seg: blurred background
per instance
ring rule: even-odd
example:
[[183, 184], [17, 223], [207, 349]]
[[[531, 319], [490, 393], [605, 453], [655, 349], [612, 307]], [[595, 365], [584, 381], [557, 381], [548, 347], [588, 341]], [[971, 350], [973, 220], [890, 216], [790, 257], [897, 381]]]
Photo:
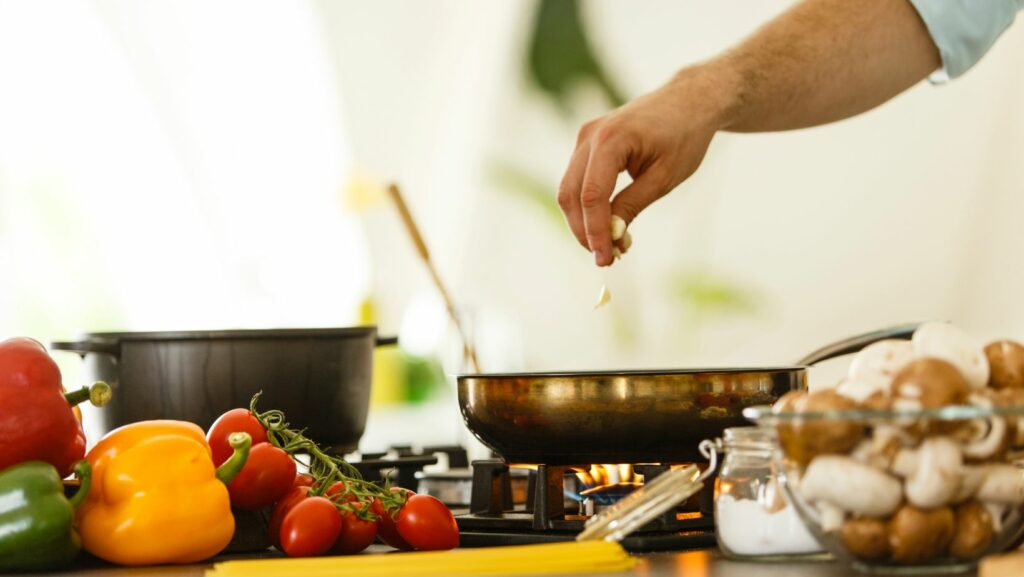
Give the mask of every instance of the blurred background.
[[[990, 55], [964, 77], [942, 87], [923, 83], [873, 112], [830, 126], [781, 134], [719, 135], [697, 174], [635, 221], [631, 254], [608, 270], [598, 270], [567, 231], [553, 198], [581, 123], [663, 83], [679, 68], [718, 53], [791, 4], [784, 1], [559, 0], [191, 1], [3, 2], [0, 11], [0, 337], [30, 335], [44, 342], [94, 331], [345, 326], [369, 322], [402, 339], [402, 349], [378, 351], [373, 406], [363, 447], [373, 451], [414, 437], [426, 443], [465, 442], [450, 376], [464, 370], [455, 331], [382, 186], [399, 182], [488, 371], [786, 364], [832, 339], [909, 320], [948, 319], [986, 337], [1024, 337], [1024, 227], [1024, 26], [1011, 27]], [[67, 385], [78, 386], [79, 359], [59, 354]], [[613, 294], [608, 307], [591, 309], [602, 284]]]

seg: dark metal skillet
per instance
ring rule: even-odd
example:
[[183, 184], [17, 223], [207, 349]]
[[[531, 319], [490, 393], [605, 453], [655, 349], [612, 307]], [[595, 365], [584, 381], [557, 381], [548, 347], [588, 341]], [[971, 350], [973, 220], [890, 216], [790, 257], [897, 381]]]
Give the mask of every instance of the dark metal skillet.
[[720, 437], [725, 428], [750, 424], [741, 415], [745, 407], [772, 403], [788, 391], [806, 388], [807, 368], [822, 361], [858, 351], [869, 344], [886, 339], [909, 339], [918, 324], [910, 324], [859, 335], [826, 346], [785, 367], [485, 374], [460, 375], [457, 379], [460, 407], [469, 430], [509, 463], [530, 463], [558, 465], [586, 465], [602, 463], [683, 463], [703, 460], [697, 448], [701, 440]]

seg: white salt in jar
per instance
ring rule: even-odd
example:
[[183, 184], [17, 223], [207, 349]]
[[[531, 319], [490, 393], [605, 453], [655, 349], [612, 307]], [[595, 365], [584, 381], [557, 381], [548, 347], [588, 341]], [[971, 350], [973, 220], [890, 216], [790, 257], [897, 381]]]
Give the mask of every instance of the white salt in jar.
[[737, 559], [754, 560], [789, 559], [822, 555], [823, 548], [805, 527], [794, 508], [787, 502], [778, 485], [772, 464], [774, 430], [757, 427], [739, 427], [726, 429], [720, 444], [713, 448], [725, 453], [715, 485], [715, 516], [716, 536], [720, 548], [726, 556]]

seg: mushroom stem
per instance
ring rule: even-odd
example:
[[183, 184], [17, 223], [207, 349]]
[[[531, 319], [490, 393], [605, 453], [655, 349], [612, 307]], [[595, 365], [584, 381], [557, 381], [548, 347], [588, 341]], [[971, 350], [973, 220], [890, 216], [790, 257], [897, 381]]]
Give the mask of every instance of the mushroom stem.
[[826, 502], [850, 513], [872, 517], [881, 517], [891, 514], [899, 507], [903, 497], [903, 490], [901, 484], [897, 479], [878, 469], [858, 462], [848, 457], [826, 455], [815, 458], [806, 469], [799, 489], [804, 498], [812, 502]]

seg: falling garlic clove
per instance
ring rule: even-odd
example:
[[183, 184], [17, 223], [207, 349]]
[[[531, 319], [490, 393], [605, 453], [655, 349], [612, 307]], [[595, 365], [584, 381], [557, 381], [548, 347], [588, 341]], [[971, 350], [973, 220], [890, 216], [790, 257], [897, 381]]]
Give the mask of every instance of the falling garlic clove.
[[602, 285], [599, 295], [598, 299], [593, 308], [596, 310], [610, 302], [611, 298], [610, 293], [605, 285]]

